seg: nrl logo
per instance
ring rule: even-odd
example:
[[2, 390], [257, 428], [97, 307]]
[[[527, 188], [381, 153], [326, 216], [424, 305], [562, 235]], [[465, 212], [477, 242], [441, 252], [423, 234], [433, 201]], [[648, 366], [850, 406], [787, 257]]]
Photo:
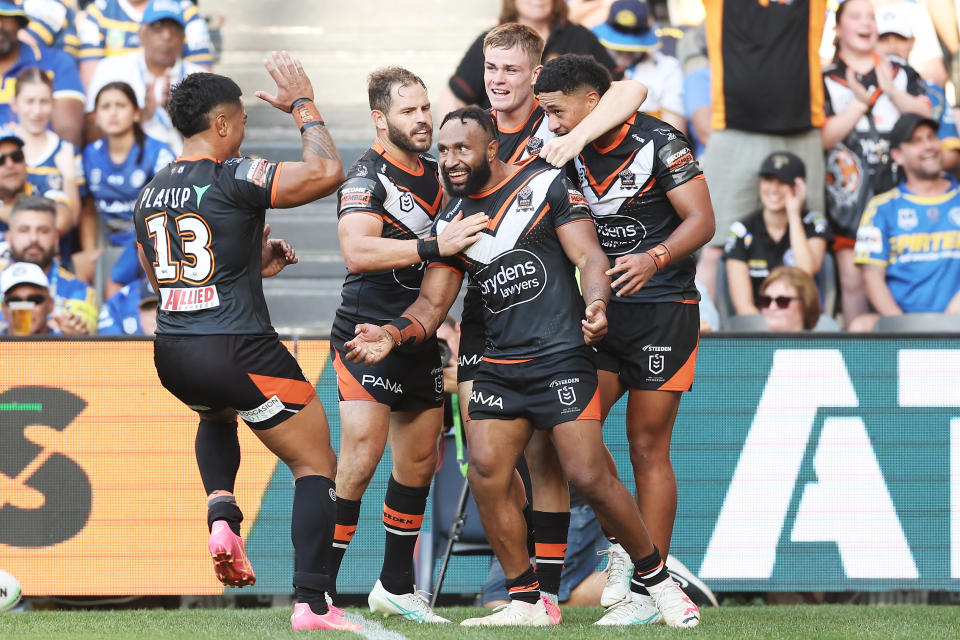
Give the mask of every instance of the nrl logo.
[[665, 358], [662, 352], [649, 356], [648, 366], [651, 373], [655, 375], [658, 375], [663, 372], [665, 364]]
[[566, 406], [570, 406], [576, 402], [576, 398], [575, 389], [570, 386], [565, 386], [557, 390], [560, 403]]

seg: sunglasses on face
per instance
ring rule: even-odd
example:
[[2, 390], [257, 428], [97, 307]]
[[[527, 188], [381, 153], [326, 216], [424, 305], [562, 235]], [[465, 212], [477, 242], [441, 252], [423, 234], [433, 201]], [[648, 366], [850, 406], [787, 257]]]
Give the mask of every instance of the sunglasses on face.
[[773, 297], [765, 295], [761, 295], [759, 298], [759, 304], [761, 309], [766, 309], [774, 302], [779, 309], [786, 309], [793, 300], [799, 300], [796, 297], [780, 296]]
[[24, 162], [25, 157], [22, 149], [20, 149], [4, 154], [0, 154], [0, 166], [5, 165], [8, 159], [17, 164]]
[[16, 302], [29, 302], [36, 305], [40, 305], [47, 301], [48, 297], [41, 294], [36, 294], [23, 297], [9, 296], [4, 299], [5, 304], [8, 304]]

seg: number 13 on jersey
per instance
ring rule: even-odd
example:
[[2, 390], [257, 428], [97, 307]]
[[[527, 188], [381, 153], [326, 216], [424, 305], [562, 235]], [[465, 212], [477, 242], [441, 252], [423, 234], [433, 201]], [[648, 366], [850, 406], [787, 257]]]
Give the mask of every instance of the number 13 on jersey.
[[[155, 257], [153, 264], [158, 283], [168, 283], [183, 282], [191, 284], [203, 284], [212, 276], [215, 264], [213, 253], [210, 249], [211, 237], [210, 229], [204, 220], [196, 214], [184, 214], [177, 217], [174, 221], [172, 229], [168, 227], [168, 215], [164, 212], [146, 218], [145, 223], [148, 234], [154, 243]], [[171, 251], [178, 245], [177, 256]]]

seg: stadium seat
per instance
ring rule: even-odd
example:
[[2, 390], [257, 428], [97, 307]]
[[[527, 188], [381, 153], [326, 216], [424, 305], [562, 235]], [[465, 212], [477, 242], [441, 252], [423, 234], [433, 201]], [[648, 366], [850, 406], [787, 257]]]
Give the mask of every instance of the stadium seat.
[[960, 316], [951, 314], [935, 313], [913, 313], [897, 316], [887, 316], [879, 318], [875, 327], [875, 332], [888, 333], [894, 332], [907, 333], [960, 333]]

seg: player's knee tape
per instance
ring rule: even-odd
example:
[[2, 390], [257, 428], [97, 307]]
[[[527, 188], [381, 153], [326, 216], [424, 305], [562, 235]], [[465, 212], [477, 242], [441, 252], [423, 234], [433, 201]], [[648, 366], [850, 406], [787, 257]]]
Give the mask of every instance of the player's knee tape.
[[234, 492], [236, 475], [239, 469], [241, 455], [237, 431], [237, 423], [218, 423], [206, 420], [201, 420], [198, 427], [195, 443], [195, 453], [199, 470], [207, 495], [219, 491]]

